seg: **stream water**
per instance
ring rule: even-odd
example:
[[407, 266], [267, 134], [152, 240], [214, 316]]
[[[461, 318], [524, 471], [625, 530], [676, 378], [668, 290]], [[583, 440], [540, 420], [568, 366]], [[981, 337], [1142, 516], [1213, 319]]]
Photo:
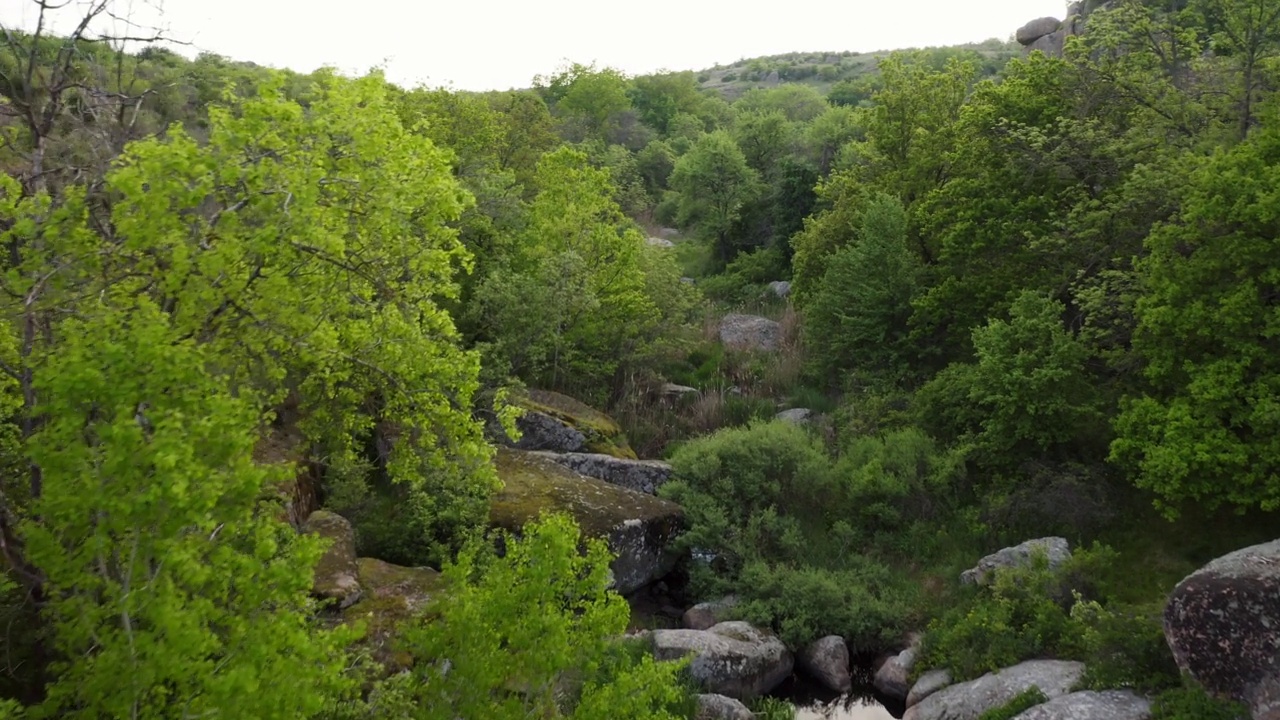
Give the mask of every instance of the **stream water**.
[[790, 702], [797, 708], [796, 720], [893, 720], [901, 717], [905, 708], [895, 706], [893, 702], [878, 696], [871, 683], [870, 658], [853, 658], [853, 688], [850, 693], [839, 695], [830, 691], [801, 675], [794, 675], [775, 690], [774, 695]]

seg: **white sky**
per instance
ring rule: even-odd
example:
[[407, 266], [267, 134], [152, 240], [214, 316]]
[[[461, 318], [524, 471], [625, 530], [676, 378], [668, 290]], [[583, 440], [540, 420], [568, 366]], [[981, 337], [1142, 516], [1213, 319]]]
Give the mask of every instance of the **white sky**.
[[[641, 0], [627, 4], [602, 0], [185, 0], [116, 0], [117, 9], [143, 21], [157, 17], [156, 4], [163, 8], [161, 23], [171, 37], [194, 44], [194, 51], [210, 51], [236, 59], [306, 72], [327, 64], [353, 74], [381, 65], [391, 80], [406, 87], [422, 83], [477, 90], [528, 87], [534, 75], [553, 72], [564, 60], [613, 66], [633, 75], [662, 69], [695, 70], [750, 57], [798, 51], [859, 51], [954, 44], [1009, 37], [1023, 23], [1043, 15], [1064, 16], [1065, 0], [788, 0], [757, 3], [722, 0]], [[34, 0], [0, 0], [0, 26], [30, 28], [36, 17]], [[71, 0], [61, 26], [85, 0]]]

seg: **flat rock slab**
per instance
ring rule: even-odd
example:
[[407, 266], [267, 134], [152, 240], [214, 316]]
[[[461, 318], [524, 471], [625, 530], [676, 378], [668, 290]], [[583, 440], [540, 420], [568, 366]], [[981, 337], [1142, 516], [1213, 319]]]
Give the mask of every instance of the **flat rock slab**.
[[710, 692], [741, 700], [753, 698], [770, 692], [791, 674], [794, 664], [793, 656], [777, 637], [759, 630], [744, 622], [733, 621], [718, 624], [706, 631], [683, 629], [654, 631], [651, 636], [654, 657], [659, 660], [674, 660], [693, 655], [689, 669], [691, 676]]
[[778, 322], [759, 316], [736, 314], [728, 314], [722, 318], [719, 328], [719, 336], [723, 345], [733, 349], [760, 352], [771, 352], [777, 349], [781, 340], [781, 328]]
[[606, 540], [616, 557], [611, 566], [617, 591], [626, 595], [669, 573], [678, 558], [670, 549], [671, 543], [684, 526], [684, 511], [674, 503], [582, 475], [539, 455], [499, 447], [496, 459], [497, 470], [504, 487], [490, 499], [490, 525], [517, 532], [528, 522], [547, 512], [564, 512], [573, 517], [586, 535]]
[[1015, 716], [1012, 720], [1148, 720], [1151, 716], [1151, 703], [1146, 699], [1128, 690], [1112, 690], [1103, 692], [1087, 691], [1070, 693], [1029, 709]]
[[976, 720], [987, 711], [1003, 705], [1021, 693], [1036, 686], [1050, 699], [1066, 695], [1082, 676], [1085, 668], [1084, 663], [1055, 660], [1031, 660], [981, 677], [972, 681], [951, 685], [928, 696], [909, 709], [908, 714], [915, 720]]
[[652, 495], [669, 480], [672, 474], [672, 467], [664, 462], [653, 460], [633, 460], [596, 453], [537, 453], [537, 454], [583, 475], [601, 480], [627, 489]]

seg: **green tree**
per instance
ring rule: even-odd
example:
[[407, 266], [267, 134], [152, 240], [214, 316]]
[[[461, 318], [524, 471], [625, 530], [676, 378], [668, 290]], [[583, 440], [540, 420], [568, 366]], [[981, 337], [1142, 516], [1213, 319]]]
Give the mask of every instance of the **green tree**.
[[585, 137], [603, 139], [619, 115], [632, 107], [627, 92], [630, 83], [621, 72], [612, 68], [597, 69], [594, 64], [588, 65], [573, 63], [548, 79], [535, 78], [535, 86], [545, 88], [544, 92], [549, 96], [557, 113], [573, 122], [581, 124]]
[[745, 206], [760, 196], [759, 174], [749, 166], [743, 152], [726, 132], [718, 131], [702, 137], [677, 163], [670, 179], [670, 186], [680, 194], [679, 220], [684, 226], [692, 225], [700, 236], [713, 243], [716, 255], [721, 262], [728, 262], [740, 249], [733, 234], [734, 224], [741, 216]]

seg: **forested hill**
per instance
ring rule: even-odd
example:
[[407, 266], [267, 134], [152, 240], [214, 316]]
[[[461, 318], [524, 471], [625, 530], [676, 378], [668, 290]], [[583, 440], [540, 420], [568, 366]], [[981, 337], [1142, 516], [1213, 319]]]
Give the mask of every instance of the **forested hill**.
[[1078, 3], [1067, 22], [1041, 17], [1019, 34], [1035, 52], [1001, 46], [759, 59], [731, 68], [631, 76], [613, 68], [571, 63], [534, 78], [530, 90], [478, 93], [394, 86], [381, 74], [293, 73], [205, 54], [194, 59], [97, 35], [125, 2], [32, 3], [42, 27], [81, 28], [69, 38], [3, 27], [0, 49], [0, 718], [351, 720], [664, 720], [723, 717], [789, 718], [792, 669], [847, 695], [827, 712], [860, 702], [853, 678], [888, 668], [880, 699], [920, 720], [975, 718], [1055, 717], [1104, 702], [1151, 720], [1236, 720], [1279, 687], [1280, 537], [1280, 8], [1274, 0]]

